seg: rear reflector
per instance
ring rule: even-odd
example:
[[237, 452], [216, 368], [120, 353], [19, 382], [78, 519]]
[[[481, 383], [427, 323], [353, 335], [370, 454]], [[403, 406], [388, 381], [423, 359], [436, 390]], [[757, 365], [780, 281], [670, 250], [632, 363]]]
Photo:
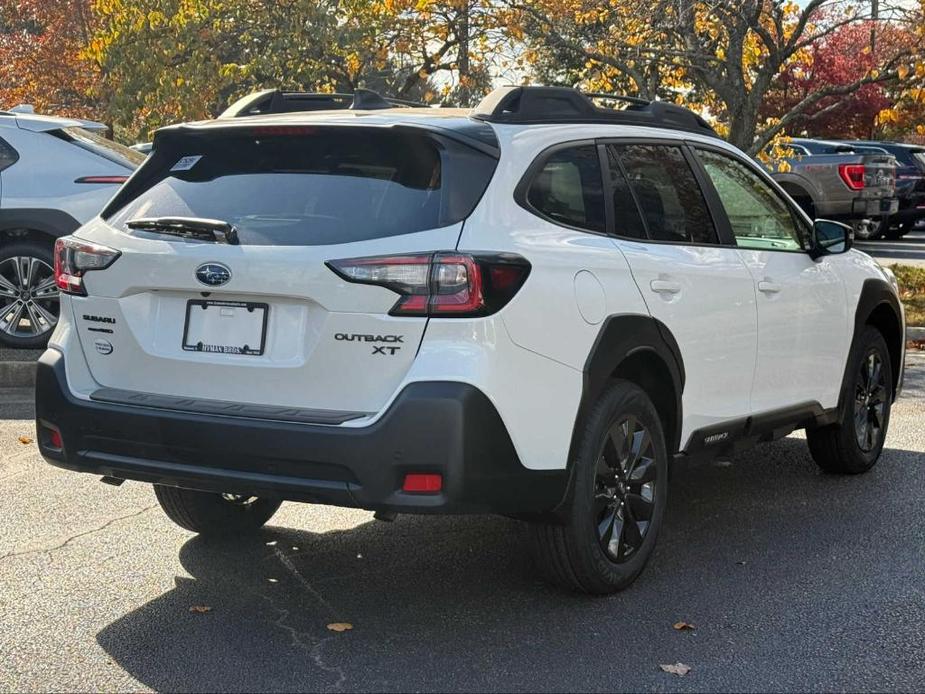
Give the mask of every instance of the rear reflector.
[[45, 423], [41, 423], [38, 430], [39, 440], [41, 444], [47, 448], [58, 450], [63, 450], [63, 440], [59, 431], [54, 427]]
[[74, 183], [85, 184], [121, 184], [128, 180], [129, 176], [107, 175], [100, 175], [98, 176], [86, 176], [75, 179]]
[[432, 474], [410, 473], [405, 476], [402, 488], [403, 492], [420, 493], [433, 493], [441, 491], [442, 487], [442, 474]]
[[511, 254], [471, 254], [452, 252], [429, 253], [344, 259], [329, 261], [327, 266], [347, 282], [383, 286], [401, 295], [390, 311], [391, 316], [473, 317], [489, 315], [499, 310], [511, 300], [525, 282], [530, 270], [530, 264], [522, 257]]
[[862, 164], [840, 164], [838, 168], [839, 174], [842, 179], [851, 190], [863, 190], [865, 186], [865, 166]]

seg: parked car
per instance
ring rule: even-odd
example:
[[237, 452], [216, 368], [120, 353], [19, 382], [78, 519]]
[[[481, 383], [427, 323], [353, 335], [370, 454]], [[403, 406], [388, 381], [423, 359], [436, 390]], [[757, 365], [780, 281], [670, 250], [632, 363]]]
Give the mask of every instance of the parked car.
[[53, 248], [56, 239], [72, 232], [96, 215], [144, 157], [104, 137], [106, 126], [98, 123], [38, 115], [21, 109], [17, 112], [0, 112], [0, 345], [16, 347], [43, 347], [59, 318], [58, 292], [53, 278]]
[[882, 228], [883, 235], [891, 239], [899, 238], [910, 232], [921, 220], [925, 219], [925, 147], [886, 141], [849, 141], [845, 142], [860, 153], [872, 151], [882, 151], [895, 157], [897, 163], [896, 178], [896, 196], [899, 202], [898, 211], [889, 218], [889, 225]]
[[788, 167], [782, 171], [775, 162], [769, 168], [774, 178], [812, 218], [821, 217], [841, 221], [852, 225], [856, 238], [865, 239], [877, 237], [888, 224], [889, 217], [897, 212], [899, 203], [895, 195], [895, 159], [885, 152], [857, 153], [850, 144], [800, 138], [794, 138], [786, 144], [793, 154], [785, 158]]
[[164, 512], [182, 528], [208, 535], [234, 535], [263, 526], [285, 500], [366, 508], [385, 520], [397, 513], [499, 513], [527, 521], [539, 567], [556, 584], [594, 594], [626, 588], [650, 558], [665, 514], [670, 466], [719, 456], [805, 428], [812, 458], [828, 473], [867, 472], [879, 459], [903, 373], [904, 321], [893, 274], [851, 247], [850, 229], [834, 221], [812, 221], [758, 164], [724, 141], [698, 116], [671, 103], [630, 101], [624, 110], [603, 108], [569, 88], [513, 87], [494, 91], [475, 110], [367, 109], [223, 119], [160, 129], [150, 158], [96, 218], [56, 244], [57, 276], [65, 311], [36, 375], [37, 438], [42, 455], [53, 465], [104, 477], [152, 483]]

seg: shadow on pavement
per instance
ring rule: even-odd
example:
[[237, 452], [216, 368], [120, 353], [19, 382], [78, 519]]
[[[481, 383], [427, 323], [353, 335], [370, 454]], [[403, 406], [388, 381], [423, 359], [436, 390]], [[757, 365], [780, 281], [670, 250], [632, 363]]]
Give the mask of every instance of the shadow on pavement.
[[[276, 690], [600, 690], [909, 689], [919, 676], [923, 635], [921, 504], [915, 490], [925, 488], [925, 455], [890, 449], [872, 474], [851, 478], [820, 475], [800, 439], [787, 439], [751, 451], [727, 464], [678, 469], [672, 478], [669, 514], [652, 563], [633, 588], [610, 598], [592, 598], [562, 593], [537, 581], [526, 552], [524, 527], [518, 522], [499, 518], [400, 517], [394, 524], [370, 522], [352, 529], [322, 533], [274, 527], [238, 543], [189, 539], [178, 558], [192, 578], [176, 577], [176, 588], [105, 627], [96, 638], [116, 663], [144, 685], [159, 690], [257, 691]], [[658, 671], [658, 664], [680, 661], [694, 665], [694, 674], [682, 680]], [[681, 619], [697, 624], [696, 632], [678, 633], [670, 626]], [[325, 629], [330, 622], [351, 622], [354, 630], [338, 634]], [[189, 613], [193, 604], [213, 607], [206, 615]], [[879, 627], [890, 614], [890, 629]]]

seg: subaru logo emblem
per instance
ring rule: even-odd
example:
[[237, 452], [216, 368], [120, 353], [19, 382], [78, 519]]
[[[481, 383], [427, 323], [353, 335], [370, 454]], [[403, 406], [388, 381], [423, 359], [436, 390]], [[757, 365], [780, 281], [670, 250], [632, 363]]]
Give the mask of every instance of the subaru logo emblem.
[[210, 286], [218, 286], [226, 284], [231, 278], [231, 270], [226, 266], [219, 263], [206, 263], [197, 267], [195, 273], [196, 278], [200, 283]]

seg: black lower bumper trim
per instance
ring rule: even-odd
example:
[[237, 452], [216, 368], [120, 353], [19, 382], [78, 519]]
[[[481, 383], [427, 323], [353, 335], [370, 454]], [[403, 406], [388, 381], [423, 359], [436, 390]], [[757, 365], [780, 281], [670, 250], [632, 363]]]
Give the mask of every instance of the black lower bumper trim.
[[[63, 354], [49, 349], [39, 360], [36, 381], [36, 412], [40, 450], [49, 463], [63, 468], [105, 476], [212, 491], [227, 492], [407, 513], [501, 513], [510, 515], [546, 512], [561, 504], [567, 485], [567, 471], [530, 471], [521, 464], [503, 422], [489, 399], [474, 386], [455, 382], [414, 383], [406, 387], [378, 422], [366, 427], [330, 426], [176, 411], [74, 398], [67, 385]], [[411, 494], [400, 491], [405, 474], [412, 472], [439, 473], [443, 475], [443, 491], [432, 494]], [[53, 448], [48, 433], [52, 428], [62, 434], [64, 450]]]

